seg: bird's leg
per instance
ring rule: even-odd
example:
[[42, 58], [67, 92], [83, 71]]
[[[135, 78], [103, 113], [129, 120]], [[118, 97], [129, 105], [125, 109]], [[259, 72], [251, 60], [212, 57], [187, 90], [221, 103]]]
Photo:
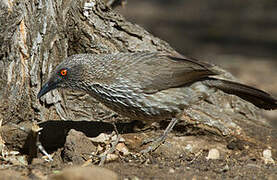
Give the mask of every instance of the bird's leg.
[[[167, 136], [170, 131], [172, 130], [176, 123], [178, 123], [179, 120], [182, 119], [183, 113], [181, 112], [182, 113], [178, 113], [174, 119], [173, 117], [171, 121], [164, 132], [160, 137], [153, 139], [149, 139], [145, 141], [143, 141], [142, 145], [149, 143], [151, 143], [153, 144], [140, 152], [145, 153], [152, 152], [154, 151], [163, 143]], [[204, 85], [200, 83], [196, 83], [193, 88], [195, 90], [195, 94], [191, 96], [189, 96], [186, 100], [188, 104], [193, 104], [198, 102], [201, 100], [205, 99], [210, 96], [206, 91], [205, 86], [202, 86]], [[213, 89], [212, 91], [214, 91]]]
[[112, 113], [103, 117], [102, 116], [102, 120], [105, 120], [117, 117], [119, 115], [117, 113], [113, 112]]
[[170, 122], [166, 129], [163, 133], [162, 135], [157, 138], [149, 139], [145, 141], [143, 141], [142, 145], [145, 144], [147, 144], [151, 142], [152, 144], [145, 149], [140, 152], [143, 153], [147, 153], [155, 151], [165, 140], [168, 134], [173, 128], [179, 120], [179, 118], [173, 118]]

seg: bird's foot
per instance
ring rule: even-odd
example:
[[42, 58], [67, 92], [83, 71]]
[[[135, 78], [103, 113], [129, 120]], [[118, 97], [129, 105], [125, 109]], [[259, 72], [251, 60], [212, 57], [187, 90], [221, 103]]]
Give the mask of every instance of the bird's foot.
[[162, 135], [157, 138], [152, 138], [144, 140], [141, 145], [143, 145], [151, 143], [151, 145], [150, 145], [146, 148], [141, 151], [139, 151], [143, 154], [150, 153], [150, 152], [154, 152], [159, 146], [163, 144], [167, 136], [167, 134], [164, 134]]
[[142, 142], [142, 146], [143, 145], [150, 143], [152, 144], [150, 145], [145, 149], [140, 152], [144, 154], [146, 153], [153, 152], [162, 144], [163, 144], [168, 134], [173, 128], [175, 125], [179, 120], [178, 118], [173, 118], [162, 135], [157, 138], [147, 139]]

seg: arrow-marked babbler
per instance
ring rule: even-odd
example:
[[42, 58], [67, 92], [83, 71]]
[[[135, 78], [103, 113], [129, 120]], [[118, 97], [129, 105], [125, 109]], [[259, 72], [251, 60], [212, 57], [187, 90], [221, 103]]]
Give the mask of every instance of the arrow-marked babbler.
[[[89, 94], [109, 108], [122, 115], [129, 117], [134, 120], [139, 120], [147, 123], [158, 122], [170, 118], [172, 119], [162, 136], [157, 139], [145, 152], [153, 151], [163, 142], [168, 134], [180, 118], [184, 109], [189, 107], [193, 103], [207, 97], [218, 89], [226, 93], [232, 94], [236, 95], [260, 108], [268, 110], [272, 110], [277, 108], [277, 100], [267, 93], [261, 90], [242, 84], [212, 77], [219, 74], [213, 71], [210, 64], [187, 58], [174, 57], [157, 52], [137, 52], [135, 53], [95, 54], [77, 54], [67, 58], [57, 66], [50, 78], [42, 87], [38, 94], [38, 98], [50, 91], [57, 88], [68, 88], [83, 91]], [[195, 86], [192, 88], [185, 88], [189, 86]], [[190, 91], [198, 91], [193, 93]]]

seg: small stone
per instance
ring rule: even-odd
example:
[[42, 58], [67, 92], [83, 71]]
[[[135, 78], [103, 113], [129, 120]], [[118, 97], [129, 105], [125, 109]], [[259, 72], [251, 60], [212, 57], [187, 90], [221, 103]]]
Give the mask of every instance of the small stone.
[[79, 167], [69, 168], [64, 170], [60, 173], [50, 176], [49, 180], [91, 180], [91, 179], [98, 180], [117, 180], [118, 178], [118, 177], [116, 173], [105, 168], [103, 168], [94, 166], [92, 167]]
[[272, 154], [270, 149], [267, 149], [263, 151], [263, 155], [262, 159], [264, 160], [265, 164], [275, 164], [275, 162], [272, 157]]
[[123, 154], [124, 155], [129, 155], [130, 153], [128, 149], [124, 143], [119, 143], [118, 145], [117, 143], [116, 150], [117, 150]]
[[192, 152], [192, 145], [191, 144], [187, 144], [185, 148], [186, 151], [191, 152]]
[[77, 131], [73, 129], [71, 130], [70, 130], [67, 137], [66, 136], [66, 141], [64, 145], [64, 149], [63, 154], [64, 154], [63, 159], [65, 162], [71, 162], [74, 164], [78, 165], [83, 164], [87, 159], [91, 159], [90, 158], [91, 153], [96, 151], [96, 147], [94, 145], [89, 139], [89, 138], [85, 136], [82, 132]]
[[209, 160], [210, 159], [219, 159], [220, 158], [220, 154], [218, 150], [214, 148], [212, 149], [210, 149], [207, 157], [205, 158]]
[[[119, 136], [115, 135], [111, 137], [112, 142], [113, 141], [116, 141], [118, 137]], [[120, 136], [119, 138], [119, 142], [125, 142], [125, 139], [124, 138]]]
[[170, 168], [169, 171], [169, 173], [175, 173], [175, 170], [172, 168]]
[[109, 142], [111, 137], [112, 136], [104, 133], [102, 133], [100, 134], [96, 137], [92, 138], [90, 138], [91, 141], [97, 143], [103, 143], [107, 144], [107, 142]]
[[120, 157], [116, 154], [107, 154], [107, 158], [106, 159], [109, 163], [109, 161], [113, 161], [119, 158]]

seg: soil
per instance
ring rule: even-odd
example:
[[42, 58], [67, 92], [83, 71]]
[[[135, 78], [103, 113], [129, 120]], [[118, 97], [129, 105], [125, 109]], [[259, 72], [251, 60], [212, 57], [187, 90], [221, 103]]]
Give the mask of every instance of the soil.
[[[160, 136], [164, 128], [159, 126], [145, 130], [138, 131], [137, 122], [124, 123], [120, 123], [120, 117], [115, 119], [112, 116], [111, 120], [116, 121], [116, 126], [123, 139], [117, 139], [113, 124], [104, 122], [94, 121], [52, 121], [44, 122], [39, 126], [43, 128], [40, 137], [40, 141], [45, 149], [52, 157], [54, 161], [48, 161], [48, 158], [39, 153], [39, 156], [27, 160], [26, 155], [31, 152], [24, 152], [26, 144], [20, 144], [21, 140], [24, 135], [19, 133], [14, 137], [14, 133], [6, 134], [4, 139], [10, 139], [9, 143], [4, 146], [0, 135], [0, 150], [2, 153], [0, 156], [0, 179], [21, 179], [45, 179], [62, 171], [65, 167], [99, 165], [104, 152], [108, 151], [112, 147], [114, 142], [118, 141], [115, 151], [108, 155], [102, 167], [106, 168], [113, 171], [118, 175], [120, 179], [234, 179], [277, 179], [277, 167], [274, 160], [277, 156], [276, 154], [270, 155], [270, 147], [267, 149], [261, 149], [248, 143], [234, 141], [212, 134], [195, 130], [184, 132], [177, 127], [169, 136], [164, 144], [159, 147], [155, 152], [143, 155], [140, 151], [147, 147], [147, 145], [141, 146], [142, 141], [148, 138]], [[221, 55], [208, 53], [208, 57], [216, 57], [212, 62], [226, 68], [242, 81], [272, 93], [275, 96], [277, 96], [277, 62], [273, 61], [273, 58], [259, 57], [251, 57], [238, 54]], [[277, 111], [271, 111], [269, 112], [264, 112], [264, 116], [272, 124], [273, 129], [277, 130]], [[19, 127], [26, 127], [22, 123]], [[273, 146], [273, 150], [277, 148]]]

